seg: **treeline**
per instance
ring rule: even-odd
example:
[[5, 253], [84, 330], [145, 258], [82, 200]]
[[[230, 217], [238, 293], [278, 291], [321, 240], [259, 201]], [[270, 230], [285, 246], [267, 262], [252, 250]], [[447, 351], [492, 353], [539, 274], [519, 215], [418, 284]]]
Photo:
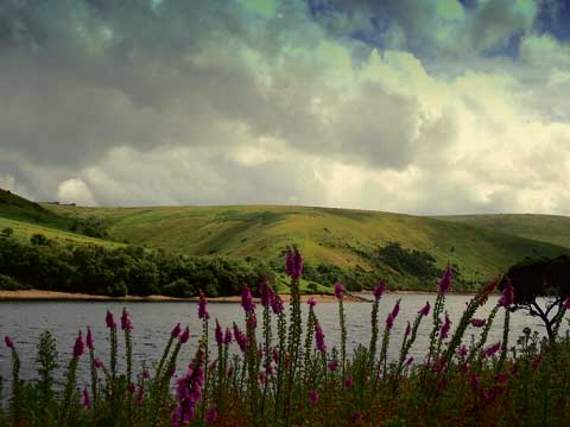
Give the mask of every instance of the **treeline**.
[[29, 245], [4, 235], [0, 239], [0, 287], [5, 289], [24, 288], [117, 296], [159, 294], [176, 297], [185, 297], [196, 296], [201, 289], [209, 296], [237, 295], [245, 284], [256, 285], [265, 279], [274, 281], [274, 274], [270, 268], [259, 262], [253, 261], [249, 262], [223, 258], [206, 258], [192, 257], [134, 246], [128, 246], [112, 249], [94, 245], [68, 245], [50, 240], [42, 235], [33, 235]]

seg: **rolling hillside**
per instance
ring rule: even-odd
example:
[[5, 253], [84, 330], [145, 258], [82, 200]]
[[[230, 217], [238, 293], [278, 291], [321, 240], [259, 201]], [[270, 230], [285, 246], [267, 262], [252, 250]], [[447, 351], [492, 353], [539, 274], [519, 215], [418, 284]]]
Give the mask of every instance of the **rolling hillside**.
[[[569, 252], [570, 235], [564, 225], [570, 222], [570, 218], [528, 215], [477, 215], [433, 218], [381, 212], [311, 207], [270, 206], [174, 207], [106, 208], [89, 208], [48, 203], [37, 204], [2, 190], [0, 194], [0, 229], [11, 227], [17, 239], [28, 239], [32, 234], [41, 233], [52, 239], [75, 244], [93, 243], [112, 247], [127, 243], [162, 249], [175, 253], [209, 257], [218, 256], [240, 259], [254, 259], [281, 264], [283, 251], [288, 245], [295, 244], [300, 248], [309, 264], [335, 266], [347, 271], [373, 272], [405, 287], [431, 288], [434, 283], [424, 283], [418, 278], [411, 280], [408, 274], [378, 255], [379, 249], [397, 241], [405, 251], [419, 251], [433, 258], [437, 268], [441, 269], [449, 262], [456, 265], [463, 279], [470, 282], [485, 280], [504, 271], [511, 265], [527, 257], [554, 256]], [[106, 239], [98, 239], [74, 232], [73, 225], [95, 217], [105, 224]]]
[[[483, 280], [499, 273], [525, 257], [556, 256], [568, 250], [562, 246], [503, 233], [483, 227], [431, 218], [380, 212], [308, 207], [267, 206], [179, 207], [111, 208], [87, 208], [58, 205], [45, 206], [56, 214], [63, 216], [96, 216], [104, 218], [109, 225], [108, 232], [111, 239], [195, 255], [221, 255], [240, 258], [253, 258], [280, 261], [283, 249], [290, 244], [298, 245], [309, 263], [331, 264], [346, 269], [372, 270], [375, 266], [368, 255], [390, 242], [399, 242], [405, 248], [425, 251], [434, 257], [440, 269], [449, 261], [457, 265], [464, 278], [471, 280]], [[389, 265], [379, 269], [394, 278], [400, 276]]]
[[464, 215], [444, 216], [434, 217], [440, 220], [476, 226], [529, 239], [550, 243], [565, 247], [570, 248], [570, 217], [554, 215], [524, 214], [492, 214], [490, 215]]

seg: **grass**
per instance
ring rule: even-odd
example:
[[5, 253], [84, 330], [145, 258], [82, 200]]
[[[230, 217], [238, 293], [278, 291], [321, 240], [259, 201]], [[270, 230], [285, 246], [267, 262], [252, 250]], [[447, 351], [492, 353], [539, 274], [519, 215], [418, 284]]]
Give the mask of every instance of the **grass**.
[[82, 245], [88, 244], [101, 245], [110, 248], [124, 246], [124, 244], [102, 239], [94, 238], [49, 226], [6, 218], [0, 216], [0, 231], [6, 228], [12, 228], [14, 238], [22, 242], [29, 242], [31, 237], [36, 234], [42, 234], [49, 239], [63, 244]]
[[492, 215], [467, 215], [441, 216], [435, 218], [445, 221], [471, 225], [481, 227], [492, 230], [529, 239], [550, 243], [568, 248], [570, 248], [570, 217], [554, 215], [524, 214], [494, 214]]

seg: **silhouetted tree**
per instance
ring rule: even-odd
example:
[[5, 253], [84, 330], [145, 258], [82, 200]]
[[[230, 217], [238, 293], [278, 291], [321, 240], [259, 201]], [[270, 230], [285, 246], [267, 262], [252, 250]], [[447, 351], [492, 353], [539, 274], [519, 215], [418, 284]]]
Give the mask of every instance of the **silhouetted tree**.
[[[554, 341], [561, 321], [565, 311], [564, 302], [570, 295], [570, 256], [564, 255], [554, 259], [526, 260], [511, 267], [501, 282], [500, 286], [501, 290], [506, 284], [509, 279], [512, 283], [515, 291], [515, 303], [514, 308], [525, 310], [532, 316], [540, 318], [544, 324], [550, 341]], [[546, 297], [546, 303], [543, 308], [536, 300], [540, 297]]]

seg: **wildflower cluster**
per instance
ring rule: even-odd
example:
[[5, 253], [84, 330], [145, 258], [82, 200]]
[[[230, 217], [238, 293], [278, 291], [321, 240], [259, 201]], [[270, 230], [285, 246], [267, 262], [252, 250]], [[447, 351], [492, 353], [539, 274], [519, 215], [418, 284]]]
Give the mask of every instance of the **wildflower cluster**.
[[[303, 270], [303, 258], [296, 248], [287, 251], [285, 266], [291, 281], [290, 312], [286, 314], [283, 301], [267, 281], [259, 284], [259, 306], [255, 301], [252, 288], [244, 285], [241, 296], [244, 319], [225, 326], [219, 319], [211, 319], [206, 298], [201, 293], [197, 314], [202, 324], [191, 360], [181, 361], [181, 348], [190, 341], [190, 329], [177, 322], [166, 335], [164, 351], [156, 362], [137, 371], [132, 362], [132, 331], [135, 326], [128, 311], [123, 309], [118, 326], [113, 313], [107, 312], [105, 319], [110, 347], [108, 358], [99, 354], [92, 327], [77, 332], [61, 390], [57, 389], [53, 377], [58, 358], [53, 338], [47, 333], [42, 336], [38, 352], [38, 380], [23, 381], [20, 377], [20, 362], [17, 343], [7, 335], [3, 341], [12, 361], [11, 399], [0, 407], [0, 425], [31, 426], [210, 426], [391, 425], [567, 425], [570, 402], [570, 336], [559, 336], [553, 341], [542, 341], [528, 329], [515, 346], [509, 346], [509, 316], [513, 307], [514, 289], [506, 285], [499, 300], [486, 318], [475, 317], [479, 308], [486, 304], [497, 283], [486, 285], [470, 300], [460, 320], [452, 320], [446, 310], [445, 296], [454, 282], [451, 269], [446, 269], [438, 286], [438, 294], [433, 308], [428, 301], [416, 309], [414, 319], [400, 319], [403, 301], [399, 300], [383, 315], [379, 304], [388, 286], [382, 281], [374, 287], [371, 313], [370, 343], [356, 347], [352, 355], [347, 354], [347, 334], [344, 307], [347, 291], [340, 282], [333, 287], [339, 310], [340, 349], [333, 346], [318, 317], [317, 301], [309, 298], [307, 316], [303, 318], [300, 304], [299, 285]], [[433, 320], [428, 352], [423, 361], [412, 356], [420, 325], [430, 320], [430, 313]], [[388, 358], [391, 336], [400, 324], [405, 325], [399, 355], [393, 361]], [[488, 342], [489, 331], [496, 317], [502, 313], [504, 317], [502, 340]], [[85, 379], [77, 374], [81, 363], [88, 365], [90, 375]], [[210, 321], [213, 321], [213, 352], [209, 345]], [[469, 330], [476, 336], [467, 344], [465, 337]], [[565, 309], [570, 309], [570, 300], [565, 300]]]

